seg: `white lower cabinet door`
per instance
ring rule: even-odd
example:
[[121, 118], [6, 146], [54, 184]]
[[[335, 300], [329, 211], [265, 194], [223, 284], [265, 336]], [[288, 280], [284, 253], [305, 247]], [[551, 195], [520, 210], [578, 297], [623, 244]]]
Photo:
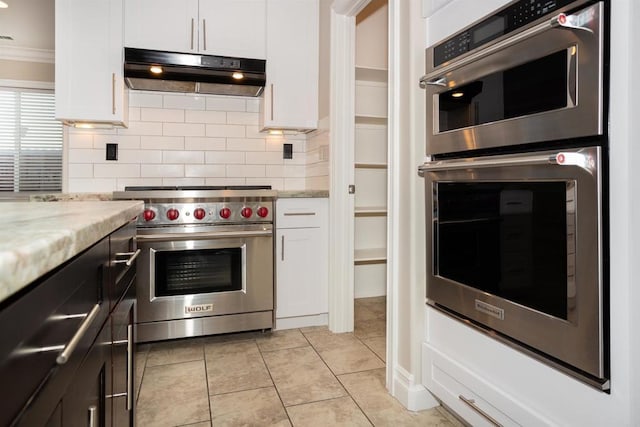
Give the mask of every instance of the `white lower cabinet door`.
[[294, 228], [277, 230], [276, 252], [277, 290], [277, 301], [276, 318], [282, 318], [320, 314], [328, 312], [328, 270], [326, 265], [327, 259], [322, 233], [327, 231], [320, 228]]

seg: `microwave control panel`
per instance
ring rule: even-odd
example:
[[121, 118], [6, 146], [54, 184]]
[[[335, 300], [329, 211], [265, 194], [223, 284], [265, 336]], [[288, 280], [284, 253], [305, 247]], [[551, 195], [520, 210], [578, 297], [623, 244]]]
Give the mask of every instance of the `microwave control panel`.
[[511, 33], [537, 20], [542, 17], [570, 4], [576, 0], [519, 0], [487, 17], [480, 22], [458, 33], [434, 47], [434, 68], [481, 46], [503, 35]]

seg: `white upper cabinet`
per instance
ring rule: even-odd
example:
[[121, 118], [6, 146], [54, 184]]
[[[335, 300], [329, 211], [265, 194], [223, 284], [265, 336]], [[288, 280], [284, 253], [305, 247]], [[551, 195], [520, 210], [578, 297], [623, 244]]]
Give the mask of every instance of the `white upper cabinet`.
[[56, 118], [66, 123], [105, 123], [126, 127], [128, 119], [128, 96], [123, 77], [123, 0], [56, 0], [55, 9], [55, 72]]
[[267, 82], [261, 104], [261, 130], [278, 129], [304, 131], [316, 129], [318, 120], [319, 24], [319, 0], [267, 0], [267, 25], [266, 29], [267, 57]]
[[126, 0], [125, 9], [125, 46], [145, 49], [264, 59], [265, 55], [265, 18], [266, 8], [264, 0], [180, 0]]
[[216, 55], [231, 56], [249, 58], [265, 59], [265, 44], [266, 6], [264, 0], [202, 0], [199, 5], [200, 19], [200, 38], [201, 42], [199, 46], [201, 52]]

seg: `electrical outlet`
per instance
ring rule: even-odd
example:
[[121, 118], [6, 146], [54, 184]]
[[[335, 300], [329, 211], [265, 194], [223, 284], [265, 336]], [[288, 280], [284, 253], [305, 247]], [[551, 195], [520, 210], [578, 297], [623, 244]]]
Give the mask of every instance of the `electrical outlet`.
[[289, 143], [284, 143], [283, 146], [283, 159], [292, 159], [293, 157], [293, 144]]
[[106, 146], [106, 160], [118, 161], [118, 144], [116, 143], [107, 143]]

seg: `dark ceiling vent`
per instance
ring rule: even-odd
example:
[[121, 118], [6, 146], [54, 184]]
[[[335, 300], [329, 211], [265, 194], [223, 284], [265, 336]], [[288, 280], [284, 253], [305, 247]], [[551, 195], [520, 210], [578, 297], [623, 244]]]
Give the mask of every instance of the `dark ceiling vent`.
[[4, 35], [0, 35], [0, 40], [15, 40], [10, 36]]

